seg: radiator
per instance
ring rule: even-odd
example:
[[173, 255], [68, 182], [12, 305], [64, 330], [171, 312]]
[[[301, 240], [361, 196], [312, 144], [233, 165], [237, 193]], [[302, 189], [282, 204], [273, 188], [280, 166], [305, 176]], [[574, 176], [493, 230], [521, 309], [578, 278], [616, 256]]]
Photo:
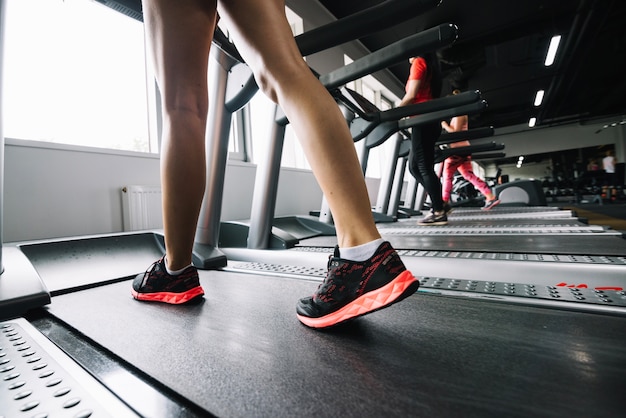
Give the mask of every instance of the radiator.
[[154, 229], [159, 229], [163, 228], [162, 215], [162, 206], [161, 202], [162, 198], [161, 188], [158, 186], [126, 186], [122, 188], [123, 224], [124, 231], [132, 231]]

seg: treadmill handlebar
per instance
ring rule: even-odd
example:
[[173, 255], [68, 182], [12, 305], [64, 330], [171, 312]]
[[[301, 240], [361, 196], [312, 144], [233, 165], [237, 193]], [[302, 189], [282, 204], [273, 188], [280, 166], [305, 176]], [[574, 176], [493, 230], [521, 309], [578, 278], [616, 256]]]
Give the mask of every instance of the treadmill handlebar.
[[449, 148], [444, 150], [438, 149], [435, 150], [435, 162], [440, 162], [451, 156], [467, 156], [471, 155], [475, 153], [489, 151], [497, 151], [505, 149], [505, 145], [500, 143], [490, 142], [492, 143], [472, 145], [462, 147], [454, 148]]
[[477, 102], [461, 106], [420, 115], [405, 119], [400, 120], [397, 125], [399, 130], [400, 130], [428, 123], [432, 123], [444, 120], [459, 115], [467, 115], [479, 113], [487, 107], [487, 103], [484, 99]]
[[464, 131], [460, 131], [451, 133], [443, 133], [437, 142], [439, 144], [447, 144], [461, 141], [465, 140], [469, 140], [482, 138], [489, 137], [494, 135], [494, 127], [483, 127], [481, 128], [477, 128]]
[[498, 152], [500, 153], [477, 153], [472, 155], [472, 159], [475, 160], [491, 160], [499, 158], [504, 158], [507, 154], [503, 152]]
[[395, 108], [380, 112], [364, 114], [365, 113], [357, 113], [359, 117], [352, 120], [350, 124], [351, 133], [355, 142], [360, 140], [367, 136], [378, 126], [382, 123], [395, 122], [407, 117], [426, 114], [433, 112], [440, 111], [468, 104], [475, 103], [482, 99], [480, 91], [476, 90], [462, 93], [457, 95], [440, 98], [425, 102]]
[[381, 112], [380, 117], [380, 122], [397, 120], [408, 117], [433, 112], [473, 103], [481, 100], [481, 94], [479, 90], [474, 90], [461, 93], [457, 95], [440, 98], [406, 106], [398, 107]]
[[383, 30], [415, 17], [441, 4], [442, 0], [389, 0], [382, 3], [306, 32], [295, 38], [302, 55], [305, 56], [328, 49], [370, 34], [374, 31]]
[[[377, 32], [383, 30], [415, 17], [441, 4], [442, 0], [387, 0], [382, 3], [308, 31], [295, 37], [296, 42], [303, 56], [310, 55], [371, 34], [374, 27]], [[216, 26], [213, 43], [230, 56], [243, 64], [244, 61], [236, 47], [220, 29]]]
[[327, 89], [334, 89], [352, 81], [386, 68], [410, 57], [427, 52], [431, 52], [453, 43], [458, 38], [458, 26], [449, 23], [440, 25], [407, 37], [394, 43], [375, 51], [370, 54], [332, 72], [321, 76], [320, 80]]

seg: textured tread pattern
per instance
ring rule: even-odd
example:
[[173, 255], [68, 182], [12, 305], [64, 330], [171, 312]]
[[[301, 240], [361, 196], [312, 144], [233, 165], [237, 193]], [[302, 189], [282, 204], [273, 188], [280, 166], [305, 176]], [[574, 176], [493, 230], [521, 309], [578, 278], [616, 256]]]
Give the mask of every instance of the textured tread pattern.
[[319, 318], [313, 318], [297, 314], [298, 319], [304, 324], [310, 327], [317, 328], [323, 328], [339, 324], [346, 321], [375, 311], [391, 305], [402, 300], [417, 291], [419, 286], [419, 282], [407, 269], [392, 281], [384, 286], [364, 294], [342, 308], [334, 312]]

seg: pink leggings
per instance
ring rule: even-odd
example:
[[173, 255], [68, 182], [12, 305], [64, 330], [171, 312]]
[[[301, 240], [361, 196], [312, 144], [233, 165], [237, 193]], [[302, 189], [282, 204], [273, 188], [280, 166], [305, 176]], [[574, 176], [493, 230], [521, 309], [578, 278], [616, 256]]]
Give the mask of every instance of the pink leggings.
[[478, 190], [486, 197], [489, 198], [492, 194], [490, 187], [481, 179], [475, 175], [473, 171], [470, 157], [451, 156], [444, 161], [442, 192], [442, 197], [444, 201], [449, 201], [451, 194], [454, 175], [456, 170]]

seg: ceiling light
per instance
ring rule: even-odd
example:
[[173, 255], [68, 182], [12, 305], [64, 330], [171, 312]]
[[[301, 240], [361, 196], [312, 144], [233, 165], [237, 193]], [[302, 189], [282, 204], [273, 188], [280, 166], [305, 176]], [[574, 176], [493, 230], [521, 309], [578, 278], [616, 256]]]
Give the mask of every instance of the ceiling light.
[[557, 36], [552, 37], [548, 50], [546, 57], [545, 64], [545, 66], [549, 66], [553, 64], [555, 60], [555, 58], [559, 44], [561, 39], [561, 35], [557, 35]]
[[536, 123], [536, 119], [535, 117], [531, 117], [529, 121], [528, 126], [532, 128], [533, 127], [534, 127]]
[[539, 106], [540, 106], [543, 100], [544, 95], [545, 91], [543, 90], [538, 90], [534, 101], [534, 106], [538, 107]]

